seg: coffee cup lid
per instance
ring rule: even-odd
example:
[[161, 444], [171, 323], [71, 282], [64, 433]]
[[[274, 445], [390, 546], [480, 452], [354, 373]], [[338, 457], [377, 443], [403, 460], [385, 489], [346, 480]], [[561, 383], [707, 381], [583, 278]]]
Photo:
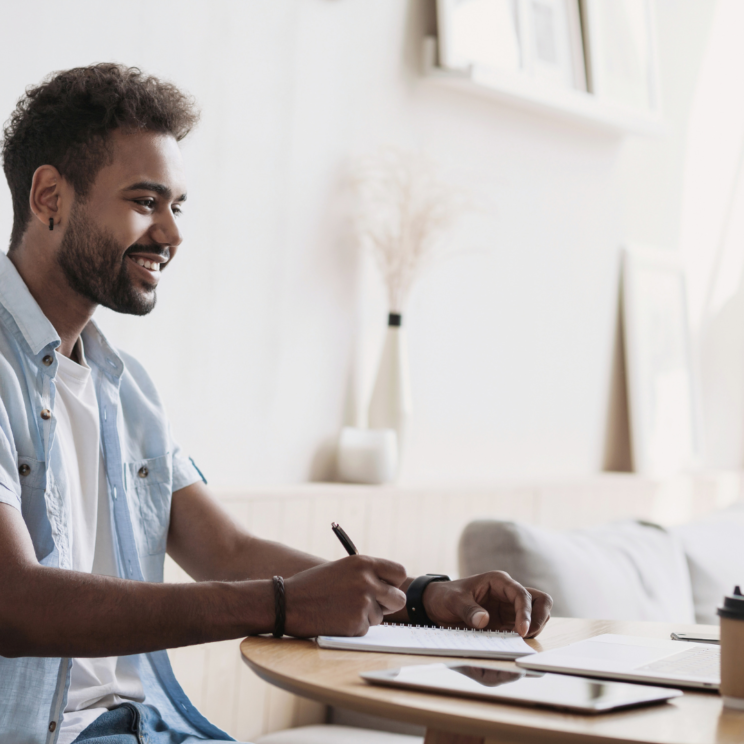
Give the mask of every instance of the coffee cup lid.
[[717, 609], [717, 614], [722, 618], [737, 619], [744, 620], [744, 596], [739, 586], [736, 586], [732, 595], [726, 596], [722, 606]]

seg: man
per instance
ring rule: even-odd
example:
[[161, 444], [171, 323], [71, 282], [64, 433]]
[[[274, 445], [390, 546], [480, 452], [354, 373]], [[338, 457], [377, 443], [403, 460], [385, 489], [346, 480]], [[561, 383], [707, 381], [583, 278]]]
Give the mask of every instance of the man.
[[[407, 621], [406, 592], [421, 594], [424, 611], [434, 623], [515, 629], [524, 636], [537, 634], [549, 617], [551, 598], [496, 572], [457, 581], [409, 580], [400, 564], [356, 555], [331, 563], [253, 536], [235, 526], [211, 496], [198, 470], [173, 440], [158, 394], [139, 362], [110, 346], [91, 318], [99, 304], [119, 312], [144, 315], [154, 307], [160, 275], [176, 255], [182, 239], [177, 220], [186, 199], [186, 185], [179, 145], [198, 119], [191, 101], [174, 87], [131, 68], [104, 64], [57, 73], [21, 98], [5, 129], [3, 164], [13, 200], [14, 220], [8, 256], [0, 253], [0, 671], [0, 742], [141, 742], [174, 742], [230, 739], [196, 712], [176, 682], [163, 649], [274, 631], [306, 638], [320, 634], [359, 635], [384, 618]], [[162, 583], [165, 549], [197, 582], [173, 585]]]

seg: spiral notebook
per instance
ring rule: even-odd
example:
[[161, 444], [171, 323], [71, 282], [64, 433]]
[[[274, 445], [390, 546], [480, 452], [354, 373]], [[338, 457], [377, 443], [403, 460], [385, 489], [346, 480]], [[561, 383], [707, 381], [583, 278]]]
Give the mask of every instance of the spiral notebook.
[[376, 652], [511, 660], [535, 653], [518, 634], [510, 632], [469, 630], [442, 628], [435, 628], [404, 625], [385, 624], [370, 627], [366, 635], [359, 637], [320, 636], [316, 639], [321, 648]]

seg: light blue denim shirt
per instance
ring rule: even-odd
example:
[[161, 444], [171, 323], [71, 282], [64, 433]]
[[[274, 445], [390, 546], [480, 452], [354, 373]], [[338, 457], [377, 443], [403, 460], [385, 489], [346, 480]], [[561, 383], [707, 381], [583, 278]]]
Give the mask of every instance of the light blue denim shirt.
[[[0, 501], [21, 511], [40, 565], [72, 569], [70, 502], [59, 450], [55, 443], [55, 404], [56, 348], [61, 344], [57, 333], [33, 298], [11, 261], [0, 251]], [[172, 493], [201, 479], [197, 469], [174, 442], [161, 400], [150, 378], [136, 359], [113, 350], [93, 321], [82, 332], [86, 358], [91, 368], [99, 406], [101, 439], [111, 508], [113, 533], [119, 573], [122, 578], [152, 582], [162, 582]], [[25, 657], [0, 659], [0, 744], [54, 744], [59, 733], [70, 679], [71, 659]], [[165, 650], [136, 656], [147, 703], [156, 706], [170, 727], [205, 739], [230, 740], [229, 736], [208, 722], [190, 702], [176, 681]]]

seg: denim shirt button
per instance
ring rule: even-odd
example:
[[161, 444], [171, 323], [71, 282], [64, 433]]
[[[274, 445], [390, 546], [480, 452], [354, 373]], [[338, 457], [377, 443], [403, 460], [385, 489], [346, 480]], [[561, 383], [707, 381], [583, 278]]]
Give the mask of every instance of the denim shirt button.
[[19, 473], [21, 476], [25, 476], [29, 474], [31, 470], [30, 466], [29, 465], [24, 463], [19, 466]]
[[56, 721], [51, 721], [49, 724], [49, 730], [50, 732], [54, 732], [56, 729], [57, 724]]
[[149, 471], [147, 467], [148, 466], [142, 466], [139, 470], [137, 475], [141, 478], [145, 478], [149, 475]]
[[51, 419], [52, 415], [50, 410], [48, 409], [43, 409], [40, 414], [42, 419], [47, 420]]
[[42, 361], [45, 366], [51, 366], [53, 362], [54, 361], [52, 356], [51, 355], [47, 355], [43, 357]]

